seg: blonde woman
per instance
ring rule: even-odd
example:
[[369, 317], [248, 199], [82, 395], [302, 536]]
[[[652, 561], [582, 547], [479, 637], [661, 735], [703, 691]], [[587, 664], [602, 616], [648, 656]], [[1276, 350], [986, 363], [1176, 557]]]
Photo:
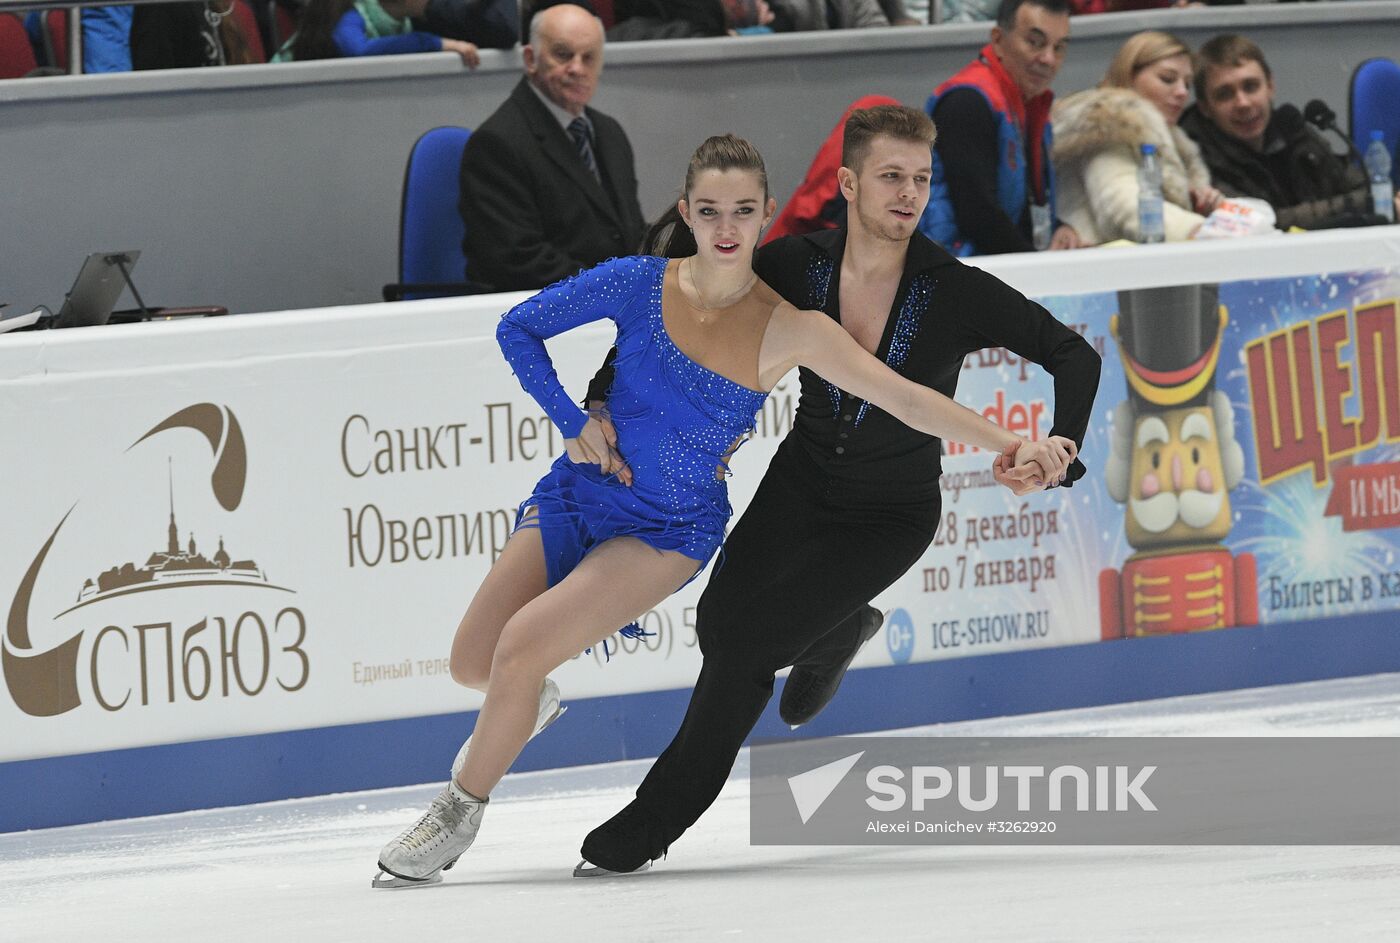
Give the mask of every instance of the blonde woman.
[[1222, 198], [1210, 185], [1209, 173], [1194, 142], [1177, 125], [1188, 103], [1193, 71], [1193, 56], [1184, 42], [1165, 32], [1147, 31], [1133, 35], [1120, 47], [1099, 87], [1080, 92], [1061, 101], [1053, 113], [1054, 139], [1052, 158], [1056, 175], [1058, 212], [1063, 220], [1077, 231], [1087, 245], [1122, 239], [1139, 241], [1137, 172], [1143, 143], [1155, 144], [1162, 170], [1166, 241], [1189, 240]]

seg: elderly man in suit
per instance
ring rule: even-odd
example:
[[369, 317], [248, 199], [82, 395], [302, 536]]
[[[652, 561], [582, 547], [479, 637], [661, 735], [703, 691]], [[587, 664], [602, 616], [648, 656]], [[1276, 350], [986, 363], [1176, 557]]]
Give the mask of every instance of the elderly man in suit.
[[523, 55], [525, 75], [507, 100], [472, 134], [462, 158], [460, 211], [466, 226], [467, 280], [496, 291], [537, 289], [610, 257], [634, 254], [644, 231], [631, 146], [621, 126], [612, 118], [587, 106], [596, 90], [603, 63], [604, 32], [601, 22], [585, 8], [568, 3], [545, 8], [534, 15]]

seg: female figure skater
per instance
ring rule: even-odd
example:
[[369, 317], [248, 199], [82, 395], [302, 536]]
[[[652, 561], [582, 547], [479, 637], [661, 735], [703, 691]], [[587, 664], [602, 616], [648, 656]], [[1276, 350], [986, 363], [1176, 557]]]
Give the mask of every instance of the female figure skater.
[[[450, 665], [455, 681], [487, 692], [476, 726], [451, 780], [418, 822], [382, 849], [375, 887], [434, 883], [474, 841], [491, 792], [530, 738], [558, 715], [558, 691], [546, 674], [586, 647], [598, 644], [693, 578], [720, 546], [731, 510], [723, 477], [728, 459], [750, 431], [766, 395], [792, 368], [803, 364], [842, 389], [868, 400], [915, 429], [996, 452], [1015, 452], [1014, 477], [1039, 483], [1059, 480], [1073, 459], [1074, 442], [1060, 437], [1027, 443], [935, 391], [905, 379], [871, 355], [825, 313], [795, 310], [754, 274], [750, 263], [762, 229], [776, 210], [760, 154], [746, 141], [727, 135], [708, 139], [691, 158], [678, 211], [694, 234], [698, 253], [680, 261], [643, 256], [611, 260], [545, 289], [505, 315], [496, 335], [516, 375], [561, 431], [567, 448], [522, 507], [518, 527], [473, 598], [454, 639]], [[563, 391], [542, 341], [606, 316], [617, 324], [616, 376], [607, 399], [615, 440]]]

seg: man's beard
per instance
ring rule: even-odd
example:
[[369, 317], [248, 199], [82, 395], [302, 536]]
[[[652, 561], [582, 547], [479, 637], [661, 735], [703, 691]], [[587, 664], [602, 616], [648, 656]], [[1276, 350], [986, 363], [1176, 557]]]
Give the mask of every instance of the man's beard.
[[864, 229], [871, 235], [884, 240], [894, 242], [908, 242], [912, 236], [913, 228], [908, 232], [903, 232], [898, 223], [883, 217], [883, 209], [879, 216], [868, 213], [856, 202], [856, 211]]

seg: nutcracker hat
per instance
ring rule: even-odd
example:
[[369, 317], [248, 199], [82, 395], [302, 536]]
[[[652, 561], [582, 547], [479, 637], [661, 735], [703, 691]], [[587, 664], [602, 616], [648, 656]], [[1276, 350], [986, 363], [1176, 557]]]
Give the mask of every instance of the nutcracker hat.
[[1219, 303], [1217, 284], [1172, 286], [1118, 291], [1119, 312], [1111, 319], [1110, 328], [1122, 359], [1128, 391], [1136, 409], [1157, 410], [1202, 405], [1214, 386], [1224, 329], [1228, 322], [1227, 310]]

